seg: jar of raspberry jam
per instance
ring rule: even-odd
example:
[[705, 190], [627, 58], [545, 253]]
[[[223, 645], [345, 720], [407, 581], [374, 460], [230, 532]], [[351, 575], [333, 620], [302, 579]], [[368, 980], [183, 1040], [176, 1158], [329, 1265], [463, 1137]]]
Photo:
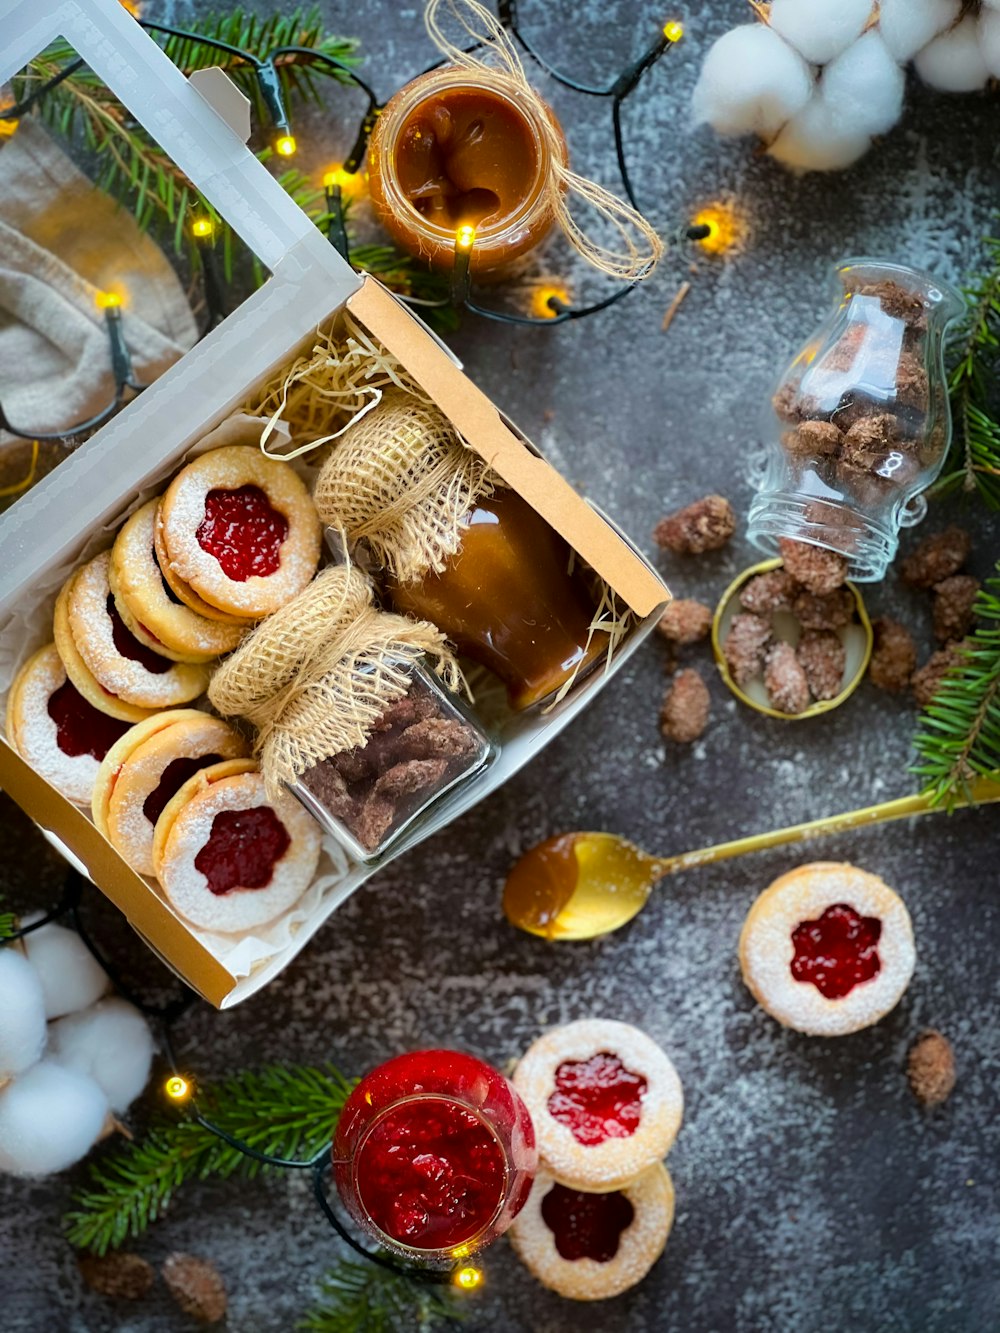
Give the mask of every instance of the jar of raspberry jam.
[[400, 1055], [371, 1071], [350, 1095], [339, 1120], [333, 1146], [334, 1173], [340, 1197], [356, 1222], [388, 1249], [428, 1263], [447, 1263], [487, 1246], [506, 1230], [526, 1202], [537, 1167], [536, 1137], [528, 1110], [510, 1082], [494, 1068], [466, 1053], [436, 1049]]

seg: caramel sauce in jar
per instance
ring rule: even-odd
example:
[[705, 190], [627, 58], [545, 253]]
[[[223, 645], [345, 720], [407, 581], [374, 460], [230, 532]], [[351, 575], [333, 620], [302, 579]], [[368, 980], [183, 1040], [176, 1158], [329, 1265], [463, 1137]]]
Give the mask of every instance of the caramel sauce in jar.
[[515, 492], [503, 490], [479, 500], [465, 518], [461, 545], [442, 572], [406, 583], [390, 582], [387, 590], [394, 609], [437, 624], [464, 655], [492, 670], [506, 685], [510, 706], [519, 712], [550, 697], [576, 672], [578, 678], [604, 657], [609, 642], [606, 632], [589, 632], [598, 608], [580, 571], [571, 569], [570, 546]]
[[[449, 67], [424, 74], [397, 93], [382, 111], [369, 147], [369, 184], [375, 215], [401, 248], [443, 270], [453, 267], [456, 230], [463, 226], [474, 226], [476, 234], [471, 256], [471, 271], [479, 277], [501, 276], [511, 262], [535, 247], [549, 231], [553, 220], [547, 189], [553, 155], [536, 107], [526, 100], [512, 81], [497, 73]], [[561, 152], [565, 161], [565, 147], [560, 133]]]

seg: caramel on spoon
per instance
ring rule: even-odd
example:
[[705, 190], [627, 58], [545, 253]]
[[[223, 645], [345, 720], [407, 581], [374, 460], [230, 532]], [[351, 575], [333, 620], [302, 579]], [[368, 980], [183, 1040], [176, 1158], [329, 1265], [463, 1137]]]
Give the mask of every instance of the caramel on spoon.
[[[629, 922], [644, 906], [655, 883], [676, 872], [771, 847], [807, 840], [812, 837], [939, 810], [921, 793], [868, 807], [722, 843], [671, 857], [653, 857], [616, 835], [602, 832], [580, 832], [555, 836], [530, 849], [514, 864], [505, 883], [502, 906], [509, 922], [528, 932], [547, 939], [584, 940], [612, 932]], [[970, 783], [969, 798], [958, 797], [956, 807], [1000, 801], [1000, 776], [978, 777]]]

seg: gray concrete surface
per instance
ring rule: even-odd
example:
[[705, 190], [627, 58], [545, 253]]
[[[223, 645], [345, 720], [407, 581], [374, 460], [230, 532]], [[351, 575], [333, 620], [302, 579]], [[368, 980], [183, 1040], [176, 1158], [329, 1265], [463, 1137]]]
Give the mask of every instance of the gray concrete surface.
[[[872, 1030], [839, 1041], [819, 1042], [786, 1033], [756, 1008], [740, 982], [734, 944], [755, 893], [804, 855], [780, 850], [674, 880], [626, 931], [591, 945], [552, 947], [512, 931], [499, 916], [499, 887], [514, 854], [549, 833], [578, 827], [615, 829], [649, 848], [674, 851], [908, 792], [912, 706], [865, 687], [833, 717], [787, 726], [742, 711], [714, 678], [712, 727], [694, 748], [665, 752], [656, 728], [664, 653], [651, 642], [583, 718], [500, 794], [384, 873], [339, 911], [299, 961], [261, 996], [229, 1015], [197, 1012], [182, 1031], [186, 1058], [203, 1079], [262, 1060], [333, 1061], [355, 1073], [408, 1046], [451, 1043], [503, 1064], [550, 1024], [598, 1014], [640, 1024], [670, 1052], [684, 1080], [687, 1118], [669, 1162], [678, 1193], [677, 1221], [665, 1256], [638, 1290], [591, 1310], [561, 1300], [534, 1283], [503, 1243], [486, 1257], [487, 1286], [469, 1305], [472, 1333], [571, 1333], [585, 1326], [625, 1333], [983, 1333], [1000, 1328], [1000, 919], [995, 811], [956, 814], [849, 834], [823, 845], [820, 855], [854, 860], [898, 887], [912, 911], [920, 955], [914, 982], [896, 1012]], [[905, 121], [849, 174], [797, 180], [743, 145], [688, 131], [685, 105], [708, 42], [747, 14], [738, 0], [682, 0], [686, 42], [654, 71], [629, 108], [630, 152], [643, 201], [664, 228], [682, 223], [707, 198], [734, 195], [752, 227], [745, 252], [721, 264], [677, 250], [653, 281], [605, 316], [557, 331], [519, 331], [466, 321], [459, 341], [470, 372], [569, 475], [650, 550], [649, 531], [660, 514], [711, 489], [724, 491], [745, 515], [757, 417], [779, 363], [816, 321], [825, 271], [835, 258], [860, 251], [921, 264], [953, 280], [974, 260], [1000, 184], [996, 95], [948, 97], [910, 86]], [[154, 1261], [180, 1247], [214, 1258], [231, 1288], [230, 1327], [244, 1333], [286, 1333], [310, 1301], [315, 1280], [337, 1251], [300, 1178], [191, 1185], [138, 1247]], [[188, 1326], [161, 1291], [134, 1308], [114, 1308], [82, 1289], [58, 1222], [77, 1174], [31, 1183], [0, 1178], [0, 1323], [5, 1333], [172, 1333]], [[562, 64], [595, 79], [637, 54], [666, 15], [651, 0], [521, 1], [526, 25]], [[324, 3], [333, 25], [361, 36], [378, 89], [386, 95], [430, 59], [415, 5]], [[58, 891], [62, 868], [24, 819], [4, 803], [2, 891], [17, 908], [44, 904]], [[913, 1103], [902, 1072], [908, 1043], [924, 1025], [939, 1026], [955, 1043], [960, 1081], [951, 1102], [931, 1115]], [[613, 161], [605, 105], [553, 91], [578, 163], [610, 180]], [[740, 534], [725, 553], [698, 561], [660, 562], [676, 593], [712, 600], [753, 555]], [[954, 505], [931, 514], [927, 527], [959, 517], [977, 533], [974, 567], [984, 574], [998, 554], [996, 521]], [[892, 609], [927, 634], [926, 603], [889, 581], [869, 595], [873, 611]], [[153, 963], [93, 895], [97, 928], [153, 980]], [[669, 334], [660, 334], [661, 315], [683, 277], [693, 286]], [[321, 159], [336, 112], [312, 121], [303, 147]], [[181, 2], [156, 7], [178, 19], [192, 11]], [[705, 652], [689, 655], [714, 676]]]

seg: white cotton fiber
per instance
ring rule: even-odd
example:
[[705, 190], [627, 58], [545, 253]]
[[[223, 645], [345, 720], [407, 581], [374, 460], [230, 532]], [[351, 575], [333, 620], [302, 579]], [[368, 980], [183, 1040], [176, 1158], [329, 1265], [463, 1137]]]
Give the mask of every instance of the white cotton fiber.
[[695, 124], [707, 122], [720, 134], [754, 133], [768, 139], [807, 102], [813, 91], [813, 76], [808, 64], [771, 29], [759, 23], [738, 26], [725, 34], [709, 49], [692, 97], [692, 111]]
[[[50, 1020], [89, 1007], [109, 989], [109, 979], [77, 933], [51, 922], [23, 938], [29, 960], [39, 973], [45, 997], [46, 1015]], [[25, 924], [30, 924], [32, 918], [25, 918]]]
[[934, 37], [953, 24], [960, 11], [961, 0], [880, 0], [879, 30], [893, 58], [904, 65]]
[[990, 75], [979, 43], [979, 28], [977, 19], [971, 14], [956, 26], [935, 38], [916, 55], [914, 65], [923, 80], [934, 88], [950, 92], [967, 92], [982, 89]]
[[0, 1092], [0, 1171], [19, 1176], [46, 1175], [63, 1170], [83, 1157], [101, 1134], [108, 1116], [108, 1103], [104, 1092], [92, 1079], [46, 1060], [32, 1067]]
[[49, 1035], [49, 1058], [60, 1065], [87, 1075], [96, 1081], [106, 1094], [112, 1111], [121, 1115], [142, 1091], [147, 1083], [153, 1054], [153, 1040], [148, 1024], [140, 1012], [125, 1000], [113, 997], [101, 1001], [90, 1009], [66, 1016], [52, 1024]]
[[8, 945], [0, 948], [0, 1082], [26, 1070], [40, 1058], [46, 1042], [46, 1021], [44, 993], [39, 975], [19, 951]]
[[[991, 75], [996, 78], [1000, 78], [1000, 11], [984, 9], [979, 21], [980, 49], [985, 63]], [[1000, 6], [1000, 0], [996, 1]]]
[[884, 134], [898, 121], [902, 112], [905, 83], [904, 72], [895, 62], [877, 31], [871, 30], [863, 35], [825, 68], [821, 80], [821, 92], [835, 122], [852, 131], [871, 134]]
[[872, 11], [872, 0], [773, 0], [769, 14], [769, 23], [774, 30], [779, 33], [807, 60], [815, 64], [826, 64], [848, 47], [862, 31]]
[[866, 133], [846, 127], [834, 118], [826, 101], [818, 94], [785, 127], [768, 150], [771, 155], [790, 168], [803, 171], [840, 169], [849, 165], [866, 152], [872, 142]]

